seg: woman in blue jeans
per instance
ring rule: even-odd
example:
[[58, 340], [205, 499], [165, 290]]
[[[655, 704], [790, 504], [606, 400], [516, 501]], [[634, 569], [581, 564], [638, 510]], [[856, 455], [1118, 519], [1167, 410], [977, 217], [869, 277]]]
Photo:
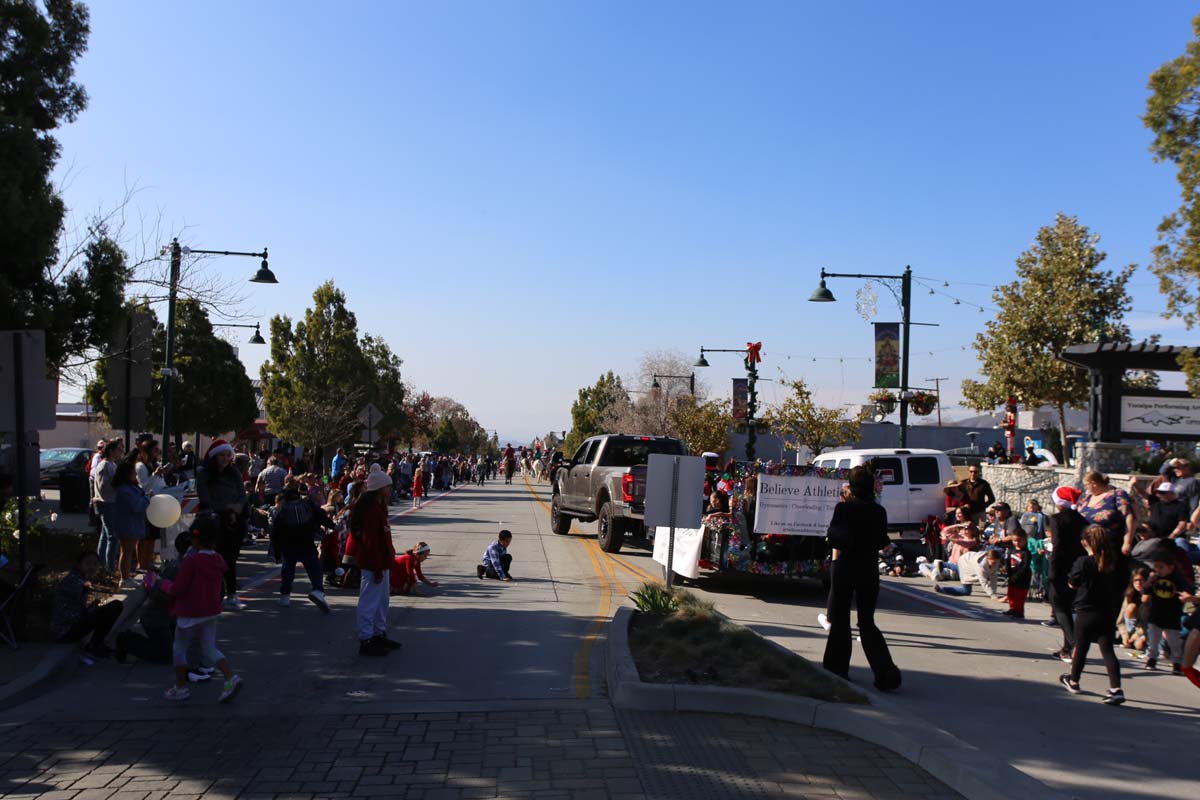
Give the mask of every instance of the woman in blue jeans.
[[101, 527], [97, 550], [99, 565], [109, 572], [116, 573], [119, 556], [119, 541], [113, 528], [112, 513], [116, 499], [116, 489], [112, 482], [118, 463], [123, 460], [125, 451], [123, 443], [118, 438], [105, 444], [101, 459], [90, 473], [91, 491], [92, 502], [101, 521]]

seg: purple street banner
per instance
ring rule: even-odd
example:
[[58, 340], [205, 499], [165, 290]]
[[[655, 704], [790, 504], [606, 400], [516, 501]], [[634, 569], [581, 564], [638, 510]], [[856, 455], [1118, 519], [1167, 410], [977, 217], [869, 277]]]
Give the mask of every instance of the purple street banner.
[[748, 414], [748, 379], [744, 378], [734, 378], [732, 385], [732, 414], [733, 418], [743, 420], [747, 418]]
[[900, 363], [899, 346], [899, 323], [874, 323], [875, 351], [875, 380], [874, 387], [879, 388], [897, 388], [899, 384]]

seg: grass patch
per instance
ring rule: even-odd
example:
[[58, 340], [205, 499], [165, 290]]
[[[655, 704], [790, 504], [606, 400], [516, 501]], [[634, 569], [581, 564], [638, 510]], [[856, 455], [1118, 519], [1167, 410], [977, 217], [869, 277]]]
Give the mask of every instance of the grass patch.
[[641, 612], [634, 615], [629, 634], [630, 648], [641, 679], [647, 682], [721, 686], [769, 691], [821, 700], [852, 703], [867, 703], [867, 698], [799, 655], [781, 650], [748, 629], [730, 622], [717, 612], [711, 602], [703, 601], [686, 591], [676, 591], [672, 594], [674, 609], [657, 613]]

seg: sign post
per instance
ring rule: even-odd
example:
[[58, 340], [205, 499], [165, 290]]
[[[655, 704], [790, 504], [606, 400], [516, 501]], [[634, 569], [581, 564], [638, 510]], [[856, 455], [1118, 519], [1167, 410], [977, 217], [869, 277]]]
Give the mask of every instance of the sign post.
[[374, 445], [374, 428], [377, 422], [383, 417], [383, 413], [372, 403], [368, 403], [359, 413], [357, 416], [358, 421], [364, 426], [368, 445]]
[[[668, 532], [665, 546], [655, 537], [654, 559], [664, 565], [665, 581], [668, 588], [674, 588], [676, 529], [699, 529], [701, 522], [704, 459], [699, 457], [658, 454], [651, 454], [648, 460], [645, 523], [647, 528], [666, 528]], [[694, 574], [694, 564], [687, 569], [688, 574]]]

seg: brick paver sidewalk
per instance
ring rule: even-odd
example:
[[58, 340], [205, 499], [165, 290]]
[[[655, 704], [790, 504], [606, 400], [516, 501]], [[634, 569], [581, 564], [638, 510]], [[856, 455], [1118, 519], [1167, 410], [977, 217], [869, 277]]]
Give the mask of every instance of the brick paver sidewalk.
[[903, 797], [948, 798], [957, 796], [919, 769], [887, 751], [838, 734], [774, 722], [716, 715], [613, 711], [601, 702], [581, 702], [577, 707], [548, 709], [532, 702], [527, 709], [505, 711], [297, 716], [294, 707], [278, 718], [249, 717], [192, 708], [173, 720], [97, 721], [40, 721], [0, 730], [0, 796], [72, 800], [159, 800], [163, 798], [296, 798], [377, 797], [434, 800], [441, 798], [531, 798], [550, 800], [781, 797], [865, 798]]

